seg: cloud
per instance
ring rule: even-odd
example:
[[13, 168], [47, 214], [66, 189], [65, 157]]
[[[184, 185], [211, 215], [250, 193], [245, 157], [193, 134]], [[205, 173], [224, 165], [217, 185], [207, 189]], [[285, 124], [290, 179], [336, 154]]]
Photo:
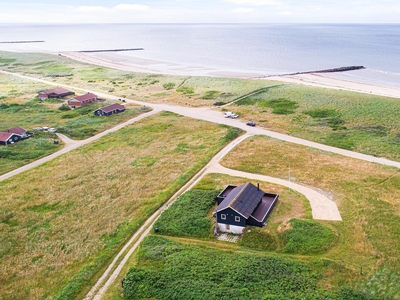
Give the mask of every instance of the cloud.
[[233, 10], [235, 13], [250, 13], [254, 11], [252, 8], [237, 8]]
[[111, 9], [116, 10], [121, 11], [119, 10], [126, 11], [130, 11], [145, 12], [150, 10], [150, 8], [149, 7], [145, 5], [135, 4], [120, 4], [116, 6]]
[[278, 1], [272, 0], [224, 0], [226, 1], [237, 5], [252, 6], [273, 6], [282, 5], [282, 3]]

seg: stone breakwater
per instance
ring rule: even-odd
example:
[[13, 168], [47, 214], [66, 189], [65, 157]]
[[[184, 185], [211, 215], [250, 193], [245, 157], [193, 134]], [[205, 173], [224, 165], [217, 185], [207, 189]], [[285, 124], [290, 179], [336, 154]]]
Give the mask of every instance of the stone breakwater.
[[320, 70], [312, 71], [308, 71], [292, 73], [287, 74], [273, 75], [269, 75], [262, 77], [265, 78], [275, 76], [288, 76], [305, 74], [322, 73], [326, 73], [341, 72], [357, 70], [364, 69], [366, 68], [363, 66], [344, 66], [346, 67], [341, 67], [329, 69]]
[[87, 53], [104, 52], [114, 52], [125, 51], [129, 51], [144, 50], [144, 48], [129, 48], [127, 49], [113, 49], [97, 50], [85, 50], [79, 51], [77, 52]]

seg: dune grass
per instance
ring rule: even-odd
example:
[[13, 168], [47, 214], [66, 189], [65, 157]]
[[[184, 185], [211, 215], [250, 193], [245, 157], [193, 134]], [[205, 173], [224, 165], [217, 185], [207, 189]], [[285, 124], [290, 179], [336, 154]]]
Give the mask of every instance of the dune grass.
[[42, 299], [47, 298], [70, 299], [79, 292], [89, 287], [94, 275], [101, 270], [123, 243], [142, 223], [185, 182], [199, 170], [226, 142], [228, 128], [205, 122], [193, 120], [170, 113], [162, 113], [103, 137], [98, 141], [67, 154], [39, 167], [0, 183], [1, 200], [0, 207], [0, 255], [1, 259], [0, 278], [0, 287], [3, 299]]
[[[366, 94], [271, 81], [262, 79], [243, 79], [179, 76], [127, 72], [80, 63], [62, 57], [40, 54], [31, 54], [0, 52], [0, 57], [4, 62], [2, 69], [92, 90], [110, 93], [116, 96], [157, 103], [173, 103], [185, 106], [210, 106], [214, 103], [222, 104], [238, 100], [234, 105], [234, 109], [242, 119], [255, 121], [258, 126], [325, 144], [400, 161], [400, 122], [398, 116], [400, 109], [399, 99]], [[59, 72], [72, 76], [51, 77], [50, 75]], [[377, 133], [376, 127], [382, 129]]]
[[[257, 136], [248, 139], [239, 145], [223, 159], [222, 164], [227, 167], [249, 172], [255, 172], [288, 180], [288, 169], [290, 164], [291, 180], [320, 190], [333, 199], [338, 205], [343, 221], [339, 222], [322, 222], [332, 228], [338, 237], [335, 246], [323, 255], [327, 258], [339, 262], [348, 269], [352, 269], [356, 272], [362, 265], [363, 275], [354, 277], [341, 276], [338, 271], [331, 274], [330, 284], [336, 285], [355, 280], [360, 285], [383, 268], [390, 274], [398, 274], [400, 269], [400, 246], [398, 242], [400, 238], [399, 224], [400, 194], [400, 170], [328, 153], [264, 137]], [[383, 289], [375, 291], [376, 295], [386, 296], [392, 299], [398, 299], [400, 287], [396, 284], [397, 292], [391, 282], [382, 280], [378, 284], [391, 290], [391, 295], [386, 294]], [[373, 282], [377, 287], [379, 278], [386, 278], [382, 276], [375, 276]], [[365, 285], [366, 290], [371, 285]]]

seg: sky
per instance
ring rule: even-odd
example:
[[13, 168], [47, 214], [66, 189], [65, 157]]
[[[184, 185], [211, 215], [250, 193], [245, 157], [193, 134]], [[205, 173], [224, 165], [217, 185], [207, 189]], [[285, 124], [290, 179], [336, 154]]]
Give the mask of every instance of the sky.
[[169, 0], [165, 1], [153, 0], [148, 1], [140, 0], [61, 0], [9, 0], [0, 2], [0, 23], [400, 23], [400, 0]]

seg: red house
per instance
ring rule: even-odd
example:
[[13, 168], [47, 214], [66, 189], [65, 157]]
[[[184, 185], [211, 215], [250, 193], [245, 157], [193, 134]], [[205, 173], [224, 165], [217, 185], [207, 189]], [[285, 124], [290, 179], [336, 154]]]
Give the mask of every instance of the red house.
[[62, 88], [54, 88], [56, 89], [52, 89], [41, 91], [38, 94], [38, 98], [43, 101], [49, 98], [62, 98], [71, 95], [75, 94], [75, 93], [66, 89]]
[[72, 98], [68, 100], [68, 105], [70, 109], [72, 109], [83, 106], [92, 102], [97, 101], [97, 97], [95, 94], [91, 93], [88, 93], [86, 94]]
[[19, 126], [5, 130], [1, 131], [7, 133], [12, 133], [18, 135], [22, 138], [26, 138], [28, 137], [27, 132], [28, 131], [23, 128]]
[[12, 144], [21, 140], [21, 137], [16, 134], [12, 133], [4, 132], [0, 132], [0, 145], [5, 145]]

